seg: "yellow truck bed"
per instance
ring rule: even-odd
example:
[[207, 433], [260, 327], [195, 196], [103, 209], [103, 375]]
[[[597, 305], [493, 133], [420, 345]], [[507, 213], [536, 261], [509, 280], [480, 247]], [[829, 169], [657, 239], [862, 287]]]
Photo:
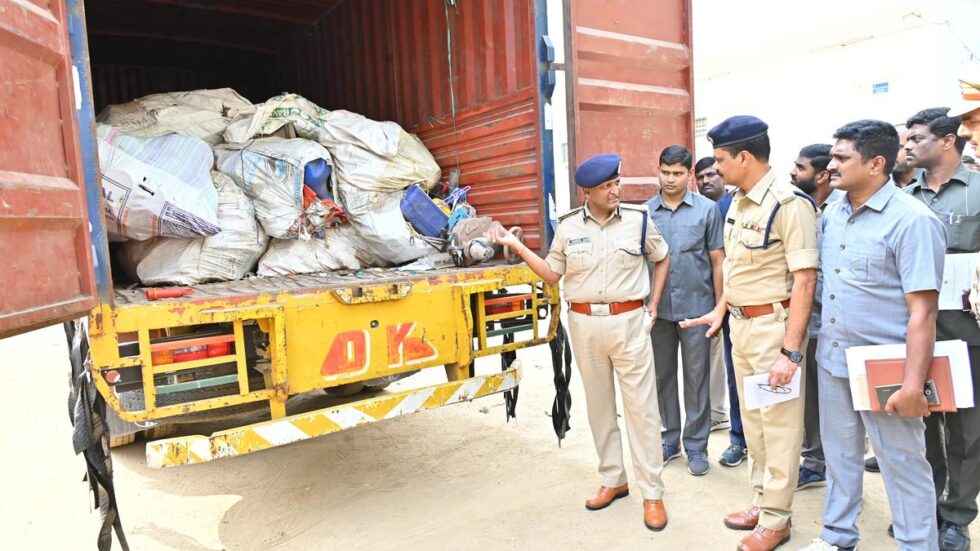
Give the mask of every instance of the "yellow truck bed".
[[[170, 423], [208, 412], [268, 404], [271, 421], [286, 417], [285, 402], [289, 396], [316, 390], [356, 388], [360, 383], [376, 384], [428, 368], [445, 366], [448, 384], [481, 380], [460, 390], [432, 392], [448, 404], [516, 384], [515, 376], [482, 380], [472, 369], [474, 359], [548, 342], [556, 331], [558, 317], [549, 315], [558, 302], [558, 288], [546, 285], [525, 266], [493, 263], [470, 267], [417, 272], [377, 269], [284, 277], [258, 278], [194, 286], [192, 296], [150, 302], [142, 289], [116, 289], [114, 303], [93, 311], [89, 319], [90, 351], [95, 384], [113, 411], [124, 421], [135, 423]], [[230, 455], [217, 451], [210, 458]], [[361, 412], [376, 406], [362, 404]]]

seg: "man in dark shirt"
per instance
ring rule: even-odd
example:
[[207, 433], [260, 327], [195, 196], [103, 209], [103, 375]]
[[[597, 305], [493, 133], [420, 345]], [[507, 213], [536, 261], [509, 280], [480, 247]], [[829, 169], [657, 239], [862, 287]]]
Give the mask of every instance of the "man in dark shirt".
[[[962, 118], [947, 116], [948, 107], [922, 110], [907, 121], [908, 141], [905, 147], [909, 160], [920, 171], [904, 191], [925, 203], [946, 227], [948, 237], [946, 254], [977, 253], [980, 249], [980, 174], [965, 168], [960, 160], [966, 140], [956, 135]], [[945, 414], [936, 413], [926, 419], [926, 437], [927, 457], [932, 467], [936, 493], [939, 498], [939, 534], [941, 551], [964, 551], [970, 548], [967, 526], [978, 516], [977, 497], [980, 490], [980, 406]], [[940, 310], [937, 319], [937, 340], [964, 340], [968, 343], [975, 403], [980, 404], [980, 328], [970, 312], [956, 310]]]

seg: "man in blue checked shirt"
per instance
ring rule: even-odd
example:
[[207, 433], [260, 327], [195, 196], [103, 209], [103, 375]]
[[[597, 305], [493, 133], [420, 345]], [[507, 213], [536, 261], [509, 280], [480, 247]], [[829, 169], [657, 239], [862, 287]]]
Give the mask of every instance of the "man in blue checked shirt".
[[[882, 121], [860, 120], [837, 129], [829, 167], [832, 187], [847, 192], [843, 199], [828, 206], [821, 219], [822, 322], [817, 353], [820, 419], [828, 482], [823, 513], [823, 531], [806, 550], [848, 550], [856, 548], [859, 537], [856, 522], [862, 502], [864, 436], [866, 430], [876, 451], [891, 510], [898, 548], [909, 551], [938, 550], [938, 535], [932, 473], [925, 454], [924, 419], [929, 413], [923, 387], [933, 352], [946, 237], [942, 223], [920, 202], [889, 183], [889, 175], [895, 163], [900, 138], [894, 127]], [[852, 346], [895, 344], [908, 345], [903, 386], [888, 399], [884, 412], [854, 411], [844, 350]]]
[[[712, 200], [693, 193], [689, 188], [693, 159], [691, 151], [681, 145], [670, 145], [662, 151], [659, 160], [660, 193], [645, 203], [656, 226], [669, 244], [670, 267], [663, 295], [658, 306], [657, 319], [651, 334], [661, 417], [664, 427], [662, 434], [664, 464], [679, 456], [681, 443], [687, 456], [688, 470], [694, 476], [704, 476], [709, 470], [707, 455], [708, 436], [711, 428], [711, 406], [709, 397], [710, 369], [710, 341], [701, 328], [681, 328], [680, 322], [712, 309], [720, 298], [722, 290], [722, 264], [724, 259], [723, 224], [718, 207]], [[681, 351], [685, 416], [683, 427], [681, 421], [678, 380], [678, 347]]]

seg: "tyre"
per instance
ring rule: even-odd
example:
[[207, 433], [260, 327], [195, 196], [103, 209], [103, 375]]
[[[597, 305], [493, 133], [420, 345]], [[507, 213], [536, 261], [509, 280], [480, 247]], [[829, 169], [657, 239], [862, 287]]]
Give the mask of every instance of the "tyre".
[[365, 388], [365, 384], [361, 382], [357, 382], [353, 383], [344, 384], [333, 387], [325, 388], [324, 391], [328, 396], [335, 397], [350, 397], [362, 392]]

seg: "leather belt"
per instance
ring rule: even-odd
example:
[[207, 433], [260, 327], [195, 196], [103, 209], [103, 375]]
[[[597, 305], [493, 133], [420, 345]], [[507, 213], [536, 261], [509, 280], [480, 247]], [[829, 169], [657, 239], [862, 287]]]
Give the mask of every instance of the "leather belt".
[[640, 299], [635, 300], [611, 303], [578, 303], [570, 302], [570, 310], [577, 313], [594, 316], [601, 316], [616, 315], [634, 310], [643, 306], [644, 302]]
[[[764, 304], [762, 305], [740, 306], [735, 306], [729, 305], [728, 310], [731, 315], [738, 319], [749, 319], [772, 313], [774, 312], [774, 304]], [[790, 300], [787, 299], [780, 302], [783, 308], [790, 308]]]

